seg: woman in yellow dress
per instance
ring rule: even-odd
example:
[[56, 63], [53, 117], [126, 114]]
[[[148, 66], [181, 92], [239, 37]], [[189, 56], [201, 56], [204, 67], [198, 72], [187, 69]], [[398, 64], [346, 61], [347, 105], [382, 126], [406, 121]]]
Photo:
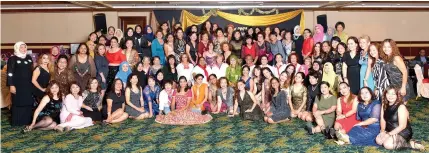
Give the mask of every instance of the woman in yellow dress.
[[203, 83], [204, 76], [201, 74], [196, 74], [194, 78], [195, 82], [191, 89], [192, 91], [192, 98], [191, 107], [193, 112], [200, 112], [205, 110], [203, 104], [203, 103], [207, 101], [208, 97], [208, 85], [205, 83]]

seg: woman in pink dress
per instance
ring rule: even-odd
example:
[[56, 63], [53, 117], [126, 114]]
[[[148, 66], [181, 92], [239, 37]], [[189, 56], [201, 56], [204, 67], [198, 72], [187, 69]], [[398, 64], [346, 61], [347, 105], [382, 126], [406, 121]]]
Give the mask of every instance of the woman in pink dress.
[[204, 115], [199, 114], [201, 113], [192, 112], [191, 110], [192, 106], [191, 105], [192, 93], [189, 89], [187, 85], [187, 81], [186, 77], [182, 76], [179, 79], [179, 85], [177, 91], [173, 93], [173, 95], [171, 105], [172, 112], [171, 112], [166, 115], [158, 115], [155, 120], [156, 122], [161, 124], [178, 125], [189, 125], [202, 124], [207, 123], [212, 120], [212, 116], [208, 114]]
[[334, 126], [335, 130], [341, 133], [346, 134], [353, 128], [353, 126], [359, 122], [356, 118], [356, 114], [358, 103], [357, 96], [352, 94], [350, 91], [350, 88], [348, 84], [344, 82], [341, 82], [339, 86], [340, 94], [341, 92], [342, 97], [338, 98], [337, 104], [336, 115], [337, 113], [335, 125]]

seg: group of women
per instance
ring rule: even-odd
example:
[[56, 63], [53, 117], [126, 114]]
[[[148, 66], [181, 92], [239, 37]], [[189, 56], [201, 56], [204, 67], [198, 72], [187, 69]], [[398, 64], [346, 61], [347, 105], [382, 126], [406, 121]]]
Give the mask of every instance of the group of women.
[[87, 42], [79, 45], [75, 55], [60, 55], [58, 46], [52, 47], [50, 54], [41, 54], [36, 62], [27, 53], [27, 45], [22, 42], [16, 42], [14, 55], [7, 62], [7, 83], [12, 94], [11, 125], [27, 125], [24, 132], [35, 129], [65, 131], [87, 127], [99, 123], [106, 125], [122, 122], [129, 118], [139, 120], [154, 117], [156, 122], [163, 124], [184, 125], [202, 124], [212, 121], [212, 114], [225, 114], [230, 117], [238, 116], [244, 120], [262, 120], [268, 123], [276, 123], [285, 122], [295, 118], [307, 122], [306, 130], [311, 134], [322, 132], [328, 138], [334, 138], [338, 144], [367, 145], [381, 145], [388, 149], [410, 148], [423, 149], [422, 145], [412, 140], [412, 131], [406, 104], [410, 94], [407, 69], [394, 40], [386, 39], [380, 44], [371, 43], [369, 36], [350, 37], [344, 32], [345, 26], [344, 22], [339, 22], [325, 33], [322, 25], [314, 26], [314, 34], [307, 28], [301, 35], [301, 28], [297, 26], [291, 31], [277, 27], [273, 28], [248, 27], [244, 34], [231, 24], [226, 26], [225, 31], [216, 24], [207, 21], [199, 28], [194, 24], [185, 31], [177, 24], [171, 31], [167, 23], [162, 23], [158, 31], [154, 33], [149, 25], [143, 29], [140, 25], [126, 30], [125, 37], [120, 29], [109, 27], [106, 35], [96, 32], [89, 34]]

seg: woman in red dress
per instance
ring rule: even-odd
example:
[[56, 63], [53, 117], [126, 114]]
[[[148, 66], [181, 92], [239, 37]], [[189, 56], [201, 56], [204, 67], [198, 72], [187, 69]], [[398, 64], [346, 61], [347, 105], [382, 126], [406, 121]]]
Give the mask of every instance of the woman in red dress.
[[312, 37], [312, 33], [310, 29], [305, 29], [304, 32], [304, 40], [302, 49], [303, 59], [304, 59], [312, 55], [312, 50], [314, 43], [314, 41]]
[[335, 130], [341, 133], [345, 134], [349, 132], [353, 127], [353, 126], [359, 122], [356, 118], [356, 114], [358, 103], [357, 96], [352, 94], [350, 91], [350, 88], [348, 84], [344, 82], [341, 82], [339, 86], [340, 92], [343, 96], [339, 98], [337, 102], [337, 106], [336, 113], [337, 114], [336, 121], [334, 126]]

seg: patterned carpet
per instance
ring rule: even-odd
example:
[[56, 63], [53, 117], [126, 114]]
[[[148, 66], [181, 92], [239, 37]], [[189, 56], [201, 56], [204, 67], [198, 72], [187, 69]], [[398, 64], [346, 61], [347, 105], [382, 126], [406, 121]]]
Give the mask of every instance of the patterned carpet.
[[[158, 124], [152, 119], [141, 121], [128, 120], [124, 123], [109, 126], [105, 127], [98, 125], [83, 129], [69, 132], [59, 133], [52, 131], [34, 131], [25, 134], [21, 133], [22, 127], [10, 127], [8, 120], [9, 112], [2, 109], [1, 118], [1, 152], [348, 152], [352, 153], [357, 152], [389, 152], [379, 147], [339, 146], [332, 140], [325, 140], [321, 134], [309, 136], [302, 127], [306, 124], [302, 121], [296, 120], [286, 123], [271, 125], [261, 122], [256, 122], [242, 121], [238, 118], [229, 118], [224, 115], [218, 115], [208, 124], [193, 126], [171, 126]], [[409, 102], [410, 111], [414, 134], [414, 139], [420, 140], [428, 149], [429, 145], [429, 105], [427, 100]], [[410, 149], [404, 152], [412, 152]]]

